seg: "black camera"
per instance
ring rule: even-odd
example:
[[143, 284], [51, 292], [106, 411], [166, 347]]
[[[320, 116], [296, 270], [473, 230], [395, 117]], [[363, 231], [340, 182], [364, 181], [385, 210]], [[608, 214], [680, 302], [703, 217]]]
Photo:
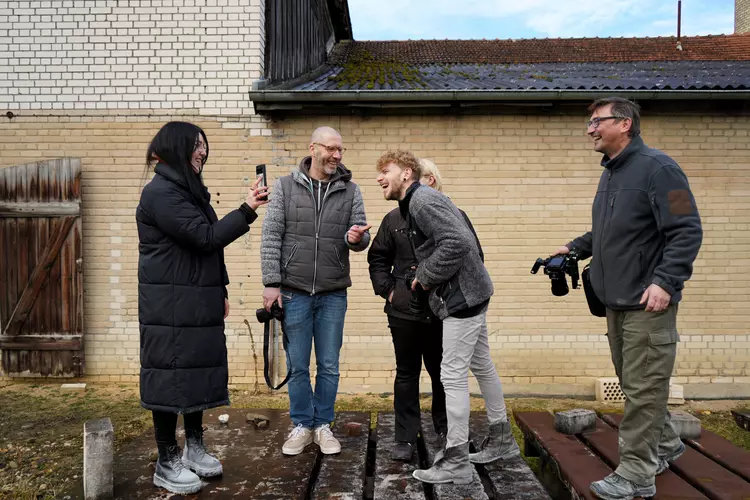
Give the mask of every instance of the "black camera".
[[[417, 283], [416, 290], [412, 291], [412, 292], [409, 304], [409, 313], [419, 316], [424, 316], [427, 311], [428, 303], [428, 293], [422, 288], [421, 284]], [[407, 289], [411, 291], [412, 284], [416, 278], [416, 269], [411, 268], [406, 272], [404, 277]]]
[[264, 323], [269, 322], [275, 318], [280, 321], [283, 321], [284, 317], [284, 313], [283, 309], [279, 306], [278, 302], [274, 302], [269, 312], [264, 308], [256, 309], [256, 316], [258, 323]]
[[570, 253], [557, 255], [544, 259], [538, 258], [531, 269], [531, 274], [536, 274], [540, 267], [544, 267], [544, 273], [550, 276], [552, 294], [556, 296], [563, 296], [569, 294], [569, 288], [567, 283], [566, 274], [571, 275], [572, 288], [576, 289], [579, 288], [579, 275], [578, 264], [579, 256], [576, 250], [571, 250]]

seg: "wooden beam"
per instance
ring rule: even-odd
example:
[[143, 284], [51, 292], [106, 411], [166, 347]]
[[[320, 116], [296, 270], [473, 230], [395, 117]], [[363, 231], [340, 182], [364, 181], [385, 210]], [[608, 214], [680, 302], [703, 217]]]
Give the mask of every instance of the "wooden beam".
[[60, 217], [80, 215], [80, 203], [76, 202], [50, 203], [31, 202], [25, 203], [20, 203], [0, 202], [0, 217], [8, 218], [45, 217]]
[[24, 289], [3, 333], [8, 336], [17, 336], [31, 311], [43, 284], [49, 275], [52, 266], [60, 252], [62, 246], [77, 217], [70, 216], [62, 219], [47, 244], [29, 280]]
[[0, 349], [7, 350], [27, 350], [42, 351], [73, 350], [77, 351], [83, 349], [82, 336], [59, 338], [45, 336], [41, 336], [21, 335], [23, 336], [9, 337], [4, 336], [0, 337]]

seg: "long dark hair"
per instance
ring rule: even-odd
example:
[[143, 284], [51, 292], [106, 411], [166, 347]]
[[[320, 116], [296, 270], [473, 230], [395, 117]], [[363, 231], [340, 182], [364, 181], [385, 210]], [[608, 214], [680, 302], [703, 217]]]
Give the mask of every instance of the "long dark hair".
[[192, 155], [197, 146], [199, 134], [203, 138], [206, 148], [206, 154], [203, 160], [204, 166], [208, 159], [209, 153], [209, 145], [206, 135], [200, 127], [188, 122], [173, 121], [165, 124], [153, 138], [146, 153], [146, 167], [148, 171], [155, 162], [163, 162], [177, 171], [185, 180], [192, 195], [199, 203], [203, 204], [207, 202], [201, 173], [196, 174], [193, 170], [191, 163]]

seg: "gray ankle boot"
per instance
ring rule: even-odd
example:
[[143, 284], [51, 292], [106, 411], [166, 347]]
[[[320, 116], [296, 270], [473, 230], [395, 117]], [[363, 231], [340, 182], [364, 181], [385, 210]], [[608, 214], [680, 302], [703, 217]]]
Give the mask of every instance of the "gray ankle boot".
[[468, 484], [473, 481], [473, 473], [474, 469], [469, 460], [469, 442], [446, 449], [442, 457], [436, 461], [430, 469], [421, 469], [413, 471], [413, 477], [423, 482], [436, 484], [441, 483]]
[[158, 445], [158, 457], [153, 478], [154, 485], [166, 489], [172, 493], [183, 495], [197, 493], [202, 487], [202, 483], [199, 477], [184, 466], [180, 458], [180, 448], [176, 445], [167, 446], [165, 445]]
[[472, 463], [485, 464], [498, 460], [507, 460], [520, 456], [520, 450], [513, 436], [511, 424], [508, 420], [504, 422], [496, 422], [490, 426], [488, 436], [484, 438], [478, 452], [470, 454], [469, 458]]
[[203, 442], [203, 430], [196, 432], [195, 431], [188, 433], [186, 430], [186, 440], [185, 449], [182, 458], [184, 465], [201, 477], [212, 477], [222, 475], [223, 471], [222, 465], [218, 459], [207, 452]]

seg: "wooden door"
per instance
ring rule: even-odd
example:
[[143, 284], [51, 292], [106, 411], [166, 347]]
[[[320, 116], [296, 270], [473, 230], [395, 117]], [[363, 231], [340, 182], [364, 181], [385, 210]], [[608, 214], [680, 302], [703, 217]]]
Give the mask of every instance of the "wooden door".
[[63, 158], [0, 169], [0, 250], [2, 266], [0, 270], [0, 349], [2, 353], [2, 368], [5, 374], [21, 376], [76, 377], [84, 374], [82, 241], [80, 212], [81, 190], [80, 159]]

